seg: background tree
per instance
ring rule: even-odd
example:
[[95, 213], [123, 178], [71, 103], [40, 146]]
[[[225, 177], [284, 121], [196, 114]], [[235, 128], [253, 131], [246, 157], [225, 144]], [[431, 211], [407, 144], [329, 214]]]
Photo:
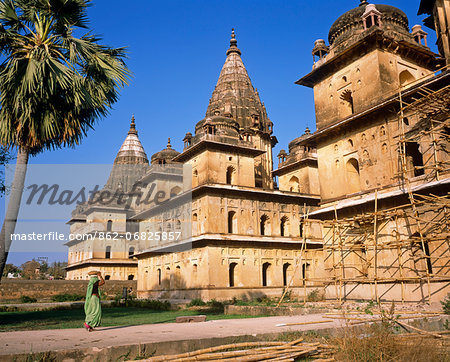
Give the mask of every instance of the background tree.
[[19, 276], [21, 272], [21, 270], [16, 266], [12, 264], [6, 264], [4, 269], [3, 272], [3, 277], [7, 277], [9, 273], [11, 273], [15, 276]]
[[123, 48], [112, 48], [99, 44], [100, 39], [88, 33], [80, 37], [74, 37], [74, 31], [87, 28], [87, 18], [86, 9], [91, 0], [0, 0], [0, 75], [0, 143], [9, 149], [17, 148], [16, 168], [10, 194], [9, 202], [0, 236], [0, 276], [5, 265], [20, 206], [29, 155], [33, 155], [44, 150], [77, 145], [95, 123], [98, 118], [106, 115], [111, 105], [117, 101], [119, 88], [127, 84], [130, 74], [123, 60], [125, 55]]
[[67, 266], [67, 262], [53, 262], [50, 267], [49, 266], [48, 272], [50, 276], [54, 277], [54, 279], [65, 279], [66, 275], [66, 271], [65, 269]]
[[40, 268], [41, 264], [37, 261], [33, 259], [33, 260], [25, 262], [25, 263], [21, 265], [22, 275], [24, 279], [39, 279], [40, 277]]
[[4, 166], [10, 162], [13, 158], [9, 151], [4, 147], [0, 145], [0, 196], [4, 194], [6, 190], [5, 183], [5, 175]]

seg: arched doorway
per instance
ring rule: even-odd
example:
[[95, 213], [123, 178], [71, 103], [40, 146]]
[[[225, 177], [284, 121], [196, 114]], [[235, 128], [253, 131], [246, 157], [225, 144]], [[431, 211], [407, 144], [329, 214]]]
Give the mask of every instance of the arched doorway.
[[235, 184], [235, 171], [234, 167], [230, 166], [229, 166], [226, 171], [226, 183], [230, 185]]
[[289, 221], [288, 217], [284, 216], [283, 216], [280, 221], [280, 235], [283, 236], [289, 236]]
[[232, 211], [229, 211], [228, 214], [228, 233], [236, 233], [237, 231], [237, 221], [236, 212]]
[[300, 192], [299, 179], [295, 176], [293, 176], [289, 181], [289, 191], [292, 192]]
[[260, 221], [260, 235], [267, 235], [265, 234], [269, 231], [267, 230], [268, 224], [268, 216], [264, 214], [264, 215], [261, 216]]
[[233, 262], [229, 264], [229, 285], [230, 287], [234, 287], [235, 285], [236, 277], [235, 273], [236, 271], [237, 263], [235, 262]]
[[347, 177], [347, 188], [348, 186], [347, 192], [348, 194], [357, 192], [361, 191], [360, 182], [360, 176], [359, 165], [358, 161], [354, 158], [352, 158], [347, 161], [346, 167]]
[[268, 262], [262, 264], [262, 286], [266, 286], [270, 285], [270, 276], [271, 264]]
[[284, 263], [283, 266], [283, 286], [288, 286], [288, 284], [290, 281], [290, 277], [289, 273], [291, 268], [290, 269], [291, 264], [289, 263]]

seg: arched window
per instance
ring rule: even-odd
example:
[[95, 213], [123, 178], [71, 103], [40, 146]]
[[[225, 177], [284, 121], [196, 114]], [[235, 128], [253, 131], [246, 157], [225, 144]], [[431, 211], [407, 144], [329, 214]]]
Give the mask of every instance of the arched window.
[[134, 280], [134, 275], [130, 274], [129, 276], [128, 274], [128, 280]]
[[266, 229], [268, 221], [268, 216], [264, 214], [264, 215], [261, 216], [260, 221], [260, 235], [265, 235], [267, 230]]
[[134, 247], [130, 247], [129, 249], [128, 256], [130, 257], [134, 255], [135, 249]]
[[105, 279], [104, 277], [105, 280], [110, 280], [110, 275], [105, 275]]
[[284, 263], [283, 266], [283, 286], [288, 286], [288, 281], [289, 283], [288, 276], [289, 276], [288, 273], [290, 270], [291, 263]]
[[289, 226], [289, 219], [285, 216], [283, 216], [280, 221], [280, 235], [283, 236], [289, 236], [289, 230], [288, 232]]
[[235, 171], [234, 167], [230, 166], [229, 166], [226, 171], [226, 183], [230, 185], [234, 184], [235, 182]]
[[304, 233], [304, 222], [303, 218], [301, 218], [299, 224], [299, 237], [303, 237]]
[[193, 170], [193, 174], [192, 187], [194, 187], [198, 186], [199, 181], [198, 180], [198, 172], [197, 170]]
[[234, 262], [229, 264], [229, 285], [230, 287], [234, 287], [235, 285], [235, 272], [237, 264], [237, 263]]
[[166, 288], [170, 289], [171, 287], [172, 275], [171, 277], [170, 267], [166, 267], [165, 276], [165, 288]]
[[229, 211], [228, 214], [228, 233], [236, 233], [237, 231], [237, 221], [236, 212], [232, 211]]
[[310, 264], [308, 263], [303, 263], [302, 266], [302, 274], [303, 284], [307, 283], [306, 282], [306, 280], [309, 276], [309, 272]]
[[384, 126], [381, 126], [380, 129], [380, 136], [385, 136], [386, 134], [386, 130]]
[[343, 116], [345, 117], [350, 115], [354, 113], [354, 106], [352, 92], [348, 89], [347, 89], [341, 93], [340, 98], [342, 102], [341, 103], [343, 106], [342, 111], [343, 109]]
[[107, 226], [106, 231], [108, 232], [112, 231], [112, 220], [108, 220], [107, 222]]
[[353, 193], [361, 191], [360, 180], [359, 165], [358, 161], [354, 158], [352, 158], [347, 161], [346, 169], [347, 173], [347, 177], [348, 193]]
[[[426, 272], [429, 274], [433, 274], [432, 263], [430, 251], [428, 241], [423, 241], [423, 246], [421, 241], [419, 232], [415, 232], [411, 237], [413, 241], [411, 245], [412, 247], [413, 259], [416, 266], [416, 271], [420, 271], [425, 272], [424, 267], [426, 267]], [[420, 262], [425, 261], [424, 265]]]
[[289, 191], [294, 192], [300, 192], [299, 181], [299, 179], [295, 176], [293, 176], [289, 181]]
[[198, 217], [196, 213], [195, 212], [192, 216], [192, 233], [193, 235], [197, 235], [198, 231]]
[[161, 285], [162, 279], [162, 275], [160, 267], [159, 269], [158, 267], [157, 271], [158, 285]]
[[419, 144], [416, 142], [407, 142], [405, 150], [406, 150], [407, 169], [410, 175], [410, 176], [414, 177], [424, 175], [424, 169], [423, 156], [419, 148]]
[[110, 259], [111, 257], [111, 246], [107, 246], [106, 249], [105, 253], [105, 257], [106, 259]]
[[262, 265], [262, 286], [268, 286], [270, 283], [270, 270], [271, 264], [267, 262]]
[[415, 79], [413, 75], [407, 70], [403, 70], [399, 75], [399, 79], [401, 87], [402, 86], [404, 86], [414, 81]]
[[354, 145], [353, 140], [351, 139], [348, 140], [348, 145], [351, 147], [355, 146]]
[[175, 288], [180, 288], [181, 286], [181, 268], [178, 264], [175, 269]]

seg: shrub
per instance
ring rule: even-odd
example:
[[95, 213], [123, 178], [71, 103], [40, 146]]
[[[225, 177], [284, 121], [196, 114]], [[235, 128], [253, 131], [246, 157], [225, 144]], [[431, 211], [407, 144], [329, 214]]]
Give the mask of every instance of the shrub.
[[21, 297], [21, 302], [24, 303], [36, 303], [37, 301], [37, 299], [36, 298], [24, 295], [22, 296]]
[[111, 306], [116, 307], [128, 307], [143, 308], [158, 311], [167, 311], [171, 309], [171, 305], [169, 301], [150, 300], [152, 299], [142, 300], [130, 299], [122, 302], [118, 301], [114, 301], [111, 305]]
[[315, 289], [308, 293], [307, 298], [306, 300], [309, 302], [316, 302], [325, 300], [325, 297], [323, 291], [322, 293], [319, 289]]
[[445, 314], [450, 314], [450, 295], [449, 293], [443, 301], [441, 301], [441, 302], [443, 310]]
[[83, 299], [84, 297], [83, 295], [77, 294], [70, 294], [64, 293], [66, 294], [59, 294], [52, 297], [52, 300], [56, 302], [75, 301], [79, 301]]
[[334, 357], [335, 361], [356, 361], [375, 362], [386, 361], [407, 362], [416, 361], [439, 362], [448, 361], [448, 351], [443, 345], [439, 345], [436, 341], [428, 337], [418, 336], [409, 336], [406, 338], [400, 335], [394, 334], [393, 330], [387, 326], [382, 324], [376, 324], [355, 329], [344, 328], [338, 331], [338, 336], [330, 340], [330, 344], [336, 347]]
[[201, 299], [199, 298], [195, 298], [193, 299], [186, 305], [187, 307], [198, 306], [206, 306], [204, 305], [208, 304]]
[[206, 303], [209, 308], [210, 312], [219, 313], [223, 313], [224, 311], [224, 303], [218, 301], [214, 299], [212, 299]]

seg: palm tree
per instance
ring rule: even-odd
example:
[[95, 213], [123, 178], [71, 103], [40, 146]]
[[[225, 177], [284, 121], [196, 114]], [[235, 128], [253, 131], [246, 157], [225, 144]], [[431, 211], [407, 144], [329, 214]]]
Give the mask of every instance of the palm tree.
[[0, 276], [2, 274], [11, 242], [11, 235], [14, 231], [19, 210], [29, 156], [47, 149], [55, 149], [66, 146], [73, 147], [79, 143], [98, 118], [106, 115], [111, 105], [117, 101], [119, 88], [127, 84], [130, 73], [124, 62], [125, 53], [123, 48], [112, 48], [99, 44], [100, 39], [88, 33], [78, 38], [73, 34], [87, 28], [87, 8], [92, 0], [0, 0], [0, 144], [10, 149], [17, 148], [16, 168], [8, 206], [0, 237]]

